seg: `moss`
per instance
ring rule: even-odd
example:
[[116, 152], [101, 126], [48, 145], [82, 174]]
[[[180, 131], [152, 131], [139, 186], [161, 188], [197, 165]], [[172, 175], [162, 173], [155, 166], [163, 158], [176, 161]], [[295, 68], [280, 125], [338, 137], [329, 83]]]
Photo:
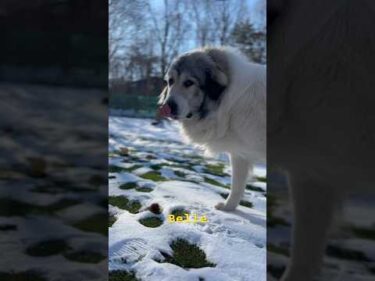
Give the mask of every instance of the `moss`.
[[118, 187], [121, 189], [125, 190], [132, 189], [137, 187], [137, 183], [135, 182], [128, 182], [123, 184], [122, 184]]
[[26, 249], [26, 253], [31, 256], [40, 257], [50, 256], [60, 254], [64, 252], [70, 248], [64, 240], [56, 239], [58, 240], [48, 240], [40, 242], [31, 246]]
[[77, 252], [72, 252], [64, 253], [64, 257], [69, 260], [82, 263], [90, 263], [94, 264], [98, 263], [106, 258], [107, 257], [99, 253], [90, 251], [79, 251]]
[[24, 272], [0, 272], [0, 280], [3, 281], [25, 281], [23, 280], [30, 281], [47, 281], [47, 280], [42, 274], [35, 271], [26, 271]]
[[75, 223], [74, 222], [73, 226], [83, 231], [88, 232], [93, 232], [102, 234], [107, 236], [108, 234], [107, 223], [108, 225], [108, 215], [105, 213], [99, 213], [91, 216]]
[[130, 272], [117, 270], [115, 271], [111, 271], [109, 274], [109, 281], [140, 281], [134, 276], [136, 275], [132, 272]]
[[178, 239], [172, 242], [171, 247], [173, 251], [173, 256], [170, 256], [164, 253], [163, 255], [165, 258], [165, 262], [171, 263], [179, 266], [185, 268], [193, 268], [212, 267], [216, 266], [212, 263], [207, 261], [205, 253], [201, 249], [195, 245], [191, 244], [187, 241], [182, 239]]
[[223, 184], [213, 179], [206, 177], [204, 177], [204, 181], [210, 184], [222, 187], [228, 189], [229, 189], [229, 186]]
[[161, 176], [162, 175], [158, 172], [154, 171], [149, 171], [151, 172], [148, 172], [140, 176], [141, 177], [145, 179], [151, 180], [154, 181], [166, 181], [167, 179], [165, 177]]
[[147, 227], [154, 228], [158, 227], [163, 224], [163, 222], [160, 218], [156, 217], [147, 217], [149, 218], [144, 218], [139, 220], [139, 222], [143, 225]]

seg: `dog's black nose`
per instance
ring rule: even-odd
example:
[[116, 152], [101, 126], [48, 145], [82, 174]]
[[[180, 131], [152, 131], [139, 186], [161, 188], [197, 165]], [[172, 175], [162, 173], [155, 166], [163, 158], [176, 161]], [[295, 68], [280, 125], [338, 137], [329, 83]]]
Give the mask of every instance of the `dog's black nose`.
[[175, 101], [171, 99], [167, 101], [168, 106], [170, 107], [171, 113], [172, 116], [177, 117], [178, 110], [177, 109], [177, 105]]

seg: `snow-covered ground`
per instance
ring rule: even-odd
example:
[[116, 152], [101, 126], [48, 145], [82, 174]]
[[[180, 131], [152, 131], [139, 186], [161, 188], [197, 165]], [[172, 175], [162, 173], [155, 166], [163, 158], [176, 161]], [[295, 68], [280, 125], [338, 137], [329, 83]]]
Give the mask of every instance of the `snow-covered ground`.
[[[235, 212], [227, 213], [215, 209], [214, 205], [218, 202], [223, 201], [229, 192], [230, 174], [229, 163], [223, 155], [213, 158], [204, 156], [202, 150], [184, 142], [180, 135], [177, 123], [166, 123], [162, 126], [151, 126], [152, 120], [121, 117], [109, 117], [109, 158], [110, 172], [109, 177], [110, 213], [114, 222], [109, 229], [109, 271], [123, 270], [134, 272], [138, 280], [147, 281], [196, 281], [200, 280], [211, 281], [259, 281], [266, 280], [266, 223], [265, 170], [262, 166], [255, 169], [256, 180], [249, 183], [242, 204]], [[207, 261], [216, 265], [198, 268], [184, 268], [165, 261], [165, 254], [173, 256], [171, 245], [177, 239], [183, 239], [200, 248], [205, 254]], [[174, 223], [167, 221], [170, 213], [177, 210], [188, 211], [191, 215], [206, 216], [208, 222], [198, 223]], [[159, 218], [161, 226], [147, 227], [139, 222], [150, 217]], [[116, 199], [120, 197], [139, 206], [134, 209], [121, 208]], [[161, 207], [161, 214], [155, 214], [147, 208], [153, 204]]]
[[[363, 197], [349, 197], [342, 209], [343, 213], [342, 215], [337, 214], [336, 222], [331, 231], [330, 236], [321, 274], [316, 280], [319, 281], [369, 281], [375, 280], [375, 222], [373, 214], [375, 213], [374, 197], [367, 196]], [[273, 278], [281, 275], [288, 262], [290, 244], [291, 222], [291, 206], [287, 190], [284, 182], [280, 184], [270, 184], [270, 186], [280, 186], [276, 190], [268, 191], [268, 210], [267, 217], [268, 221], [267, 236], [267, 243], [269, 252], [267, 258], [269, 275], [267, 280], [278, 280]], [[268, 180], [273, 182], [273, 176], [269, 174]], [[319, 201], [316, 206], [319, 207]]]
[[105, 280], [107, 276], [107, 226], [107, 206], [103, 202], [107, 199], [106, 166], [106, 149], [104, 145], [107, 138], [106, 129], [106, 105], [101, 101], [108, 95], [106, 91], [34, 85], [17, 85], [0, 83], [0, 101], [0, 131], [1, 137], [0, 156], [0, 280], [52, 280], [86, 280], [89, 275], [91, 281]]

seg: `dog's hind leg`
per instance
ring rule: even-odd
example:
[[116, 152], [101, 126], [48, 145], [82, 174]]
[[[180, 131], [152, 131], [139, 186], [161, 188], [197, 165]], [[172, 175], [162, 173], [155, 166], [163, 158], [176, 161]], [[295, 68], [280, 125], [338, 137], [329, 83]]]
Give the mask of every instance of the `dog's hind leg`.
[[336, 203], [335, 196], [333, 188], [328, 187], [321, 183], [304, 175], [292, 173], [290, 179], [290, 187], [294, 210], [293, 211], [294, 219], [293, 223], [291, 257], [288, 267], [281, 280], [284, 281], [311, 281], [319, 271], [326, 244], [326, 238], [329, 226], [332, 219]]
[[231, 211], [235, 209], [239, 204], [241, 200], [244, 193], [245, 188], [247, 179], [249, 175], [249, 171], [252, 167], [249, 161], [241, 157], [231, 154], [232, 179], [231, 191], [225, 203], [218, 203], [215, 208], [226, 211]]

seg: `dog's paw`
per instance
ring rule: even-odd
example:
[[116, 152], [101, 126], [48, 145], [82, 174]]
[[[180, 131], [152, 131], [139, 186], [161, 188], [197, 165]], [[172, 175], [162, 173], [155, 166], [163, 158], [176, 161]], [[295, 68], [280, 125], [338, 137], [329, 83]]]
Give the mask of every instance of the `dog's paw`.
[[215, 205], [215, 208], [219, 210], [226, 211], [231, 211], [235, 210], [235, 207], [229, 206], [222, 202], [219, 202], [219, 203]]

